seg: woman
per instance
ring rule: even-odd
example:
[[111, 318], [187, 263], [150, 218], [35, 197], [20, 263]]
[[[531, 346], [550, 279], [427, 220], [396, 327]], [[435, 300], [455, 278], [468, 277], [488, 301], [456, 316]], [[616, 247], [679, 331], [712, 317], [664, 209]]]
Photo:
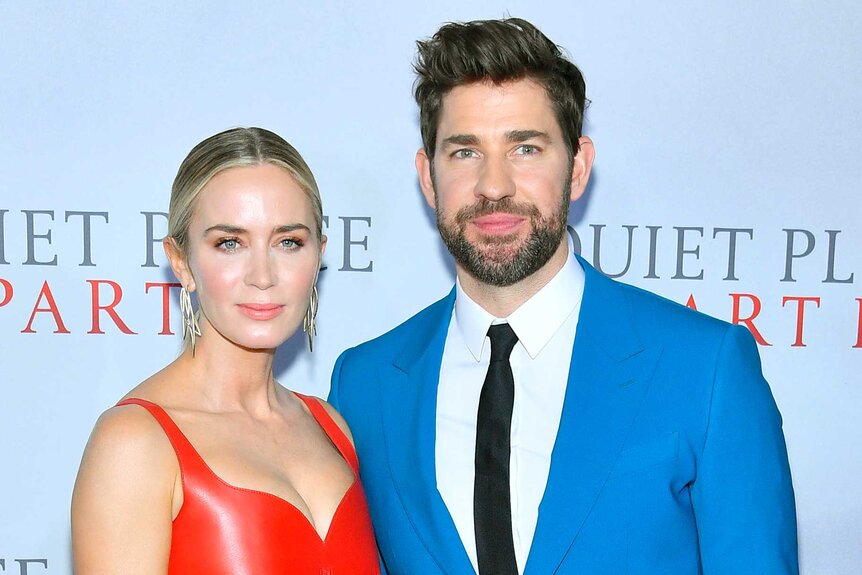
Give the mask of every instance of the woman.
[[[326, 240], [321, 231], [322, 204], [312, 173], [295, 149], [274, 133], [256, 128], [237, 128], [212, 136], [196, 146], [181, 165], [173, 186], [164, 249], [182, 288], [180, 297], [187, 346], [176, 360], [132, 390], [120, 403], [100, 416], [85, 451], [72, 500], [72, 536], [75, 573], [207, 574], [216, 573], [378, 573], [377, 554], [350, 434], [342, 418], [324, 402], [289, 391], [272, 378], [274, 351], [303, 323], [311, 346], [317, 305], [316, 281]], [[199, 312], [193, 312], [190, 293], [197, 293]]]

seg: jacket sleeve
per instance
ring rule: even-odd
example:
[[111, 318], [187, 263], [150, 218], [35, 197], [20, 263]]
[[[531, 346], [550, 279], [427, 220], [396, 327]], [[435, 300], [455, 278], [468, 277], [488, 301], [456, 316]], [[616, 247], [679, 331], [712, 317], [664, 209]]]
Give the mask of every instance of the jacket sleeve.
[[[327, 401], [337, 410], [341, 413], [343, 406], [340, 404], [341, 378], [344, 362], [349, 350], [342, 353], [337, 359], [332, 373], [330, 389]], [[381, 555], [378, 549], [378, 556], [381, 575], [389, 575]]]
[[697, 465], [696, 478], [691, 487], [704, 575], [727, 575], [743, 573], [760, 573], [774, 575], [798, 575], [797, 532], [794, 496], [781, 419], [769, 387], [762, 375], [756, 343], [746, 328], [732, 325], [727, 331], [717, 356], [705, 440]]
[[327, 400], [337, 411], [341, 412], [341, 407], [339, 403], [340, 380], [343, 364], [347, 351], [343, 351], [339, 356], [336, 361], [331, 378], [331, 382], [329, 394]]

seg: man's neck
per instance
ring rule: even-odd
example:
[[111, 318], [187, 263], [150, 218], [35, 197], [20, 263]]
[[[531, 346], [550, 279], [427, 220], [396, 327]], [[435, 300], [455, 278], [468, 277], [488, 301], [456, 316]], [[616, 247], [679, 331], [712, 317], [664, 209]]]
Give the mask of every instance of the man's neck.
[[507, 286], [496, 286], [484, 283], [478, 280], [456, 263], [456, 270], [461, 287], [468, 296], [486, 311], [499, 318], [507, 317], [544, 287], [560, 271], [567, 261], [568, 253], [568, 242], [564, 238], [555, 252], [544, 266], [529, 276], [514, 284]]

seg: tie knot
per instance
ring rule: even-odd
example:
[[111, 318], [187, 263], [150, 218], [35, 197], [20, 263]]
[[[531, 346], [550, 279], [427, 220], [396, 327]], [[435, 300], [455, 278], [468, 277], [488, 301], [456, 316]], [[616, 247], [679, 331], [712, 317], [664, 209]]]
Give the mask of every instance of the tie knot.
[[491, 325], [488, 332], [491, 344], [491, 361], [508, 361], [510, 355], [514, 347], [518, 340], [517, 336], [508, 323]]

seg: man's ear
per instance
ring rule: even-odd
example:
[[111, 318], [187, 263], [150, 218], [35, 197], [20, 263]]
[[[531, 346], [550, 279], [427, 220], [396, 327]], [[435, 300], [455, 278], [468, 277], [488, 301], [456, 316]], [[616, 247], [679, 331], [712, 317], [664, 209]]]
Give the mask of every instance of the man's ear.
[[571, 177], [571, 192], [570, 201], [574, 201], [581, 197], [586, 188], [595, 156], [595, 150], [592, 141], [588, 136], [583, 136], [578, 139], [579, 149], [573, 160], [573, 165]]
[[189, 292], [193, 292], [196, 288], [193, 276], [189, 267], [187, 258], [182, 250], [172, 237], [165, 237], [162, 242], [163, 248], [175, 275], [180, 282]]
[[426, 202], [432, 209], [436, 209], [436, 200], [434, 192], [433, 180], [431, 175], [432, 163], [433, 159], [429, 158], [423, 147], [416, 151], [415, 164], [421, 189]]

